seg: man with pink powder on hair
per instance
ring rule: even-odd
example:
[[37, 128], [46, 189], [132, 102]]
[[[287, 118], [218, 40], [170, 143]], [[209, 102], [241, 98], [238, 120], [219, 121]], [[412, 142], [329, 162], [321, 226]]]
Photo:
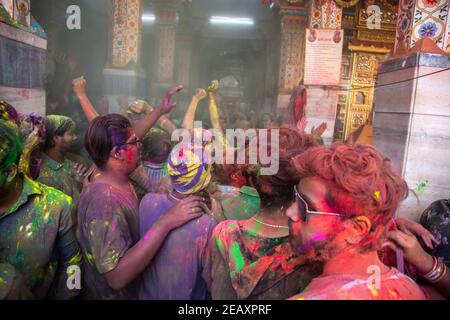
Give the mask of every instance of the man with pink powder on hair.
[[382, 158], [373, 146], [359, 144], [350, 146], [336, 144], [330, 147], [319, 147], [311, 149], [292, 160], [300, 176], [300, 182], [294, 191], [294, 202], [287, 212], [289, 218], [290, 242], [294, 251], [312, 261], [323, 261], [324, 270], [321, 276], [315, 278], [305, 290], [291, 299], [304, 300], [417, 300], [426, 299], [425, 294], [414, 281], [394, 268], [389, 268], [380, 261], [377, 250], [382, 246], [387, 229], [401, 200], [405, 198], [408, 190], [406, 182], [394, 172], [388, 160]]

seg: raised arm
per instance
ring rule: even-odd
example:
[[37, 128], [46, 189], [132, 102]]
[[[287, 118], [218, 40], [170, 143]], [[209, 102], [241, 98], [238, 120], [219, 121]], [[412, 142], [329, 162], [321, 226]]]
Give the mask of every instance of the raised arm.
[[90, 122], [94, 119], [99, 116], [99, 115], [95, 109], [87, 96], [86, 91], [86, 81], [84, 77], [80, 77], [78, 78], [77, 78], [72, 81], [73, 89], [73, 90], [75, 94], [79, 100], [82, 107], [84, 113], [89, 122]]
[[198, 88], [193, 96], [191, 101], [185, 114], [182, 126], [185, 129], [193, 129], [194, 127], [194, 123], [196, 110], [199, 102], [204, 99], [207, 95], [205, 90], [201, 88]]
[[214, 129], [218, 129], [219, 130], [224, 134], [224, 130], [221, 126], [219, 118], [219, 113], [216, 93], [219, 87], [219, 81], [215, 80], [214, 79], [208, 89], [209, 103], [209, 108], [211, 123]]
[[139, 139], [143, 139], [145, 135], [157, 122], [162, 116], [171, 112], [176, 106], [176, 102], [170, 102], [171, 97], [175, 94], [179, 92], [183, 89], [183, 85], [179, 85], [173, 87], [166, 92], [160, 105], [159, 105], [148, 115], [141, 120], [134, 126], [134, 130], [136, 135]]
[[[137, 100], [130, 106], [127, 112], [127, 113], [144, 114], [148, 114], [154, 111], [154, 108], [147, 103], [146, 101], [142, 100]], [[177, 127], [170, 119], [163, 115], [162, 115], [157, 122], [157, 123], [162, 129], [170, 134], [177, 129]]]

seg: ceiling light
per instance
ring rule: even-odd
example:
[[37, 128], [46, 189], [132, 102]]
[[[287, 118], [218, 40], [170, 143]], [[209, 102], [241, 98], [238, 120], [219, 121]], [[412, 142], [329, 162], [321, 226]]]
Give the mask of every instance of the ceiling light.
[[143, 14], [142, 17], [142, 22], [154, 22], [156, 20], [156, 16], [153, 14]]
[[243, 18], [227, 17], [213, 16], [210, 18], [210, 22], [216, 24], [233, 24], [248, 25], [252, 25], [254, 24], [254, 20], [250, 18]]

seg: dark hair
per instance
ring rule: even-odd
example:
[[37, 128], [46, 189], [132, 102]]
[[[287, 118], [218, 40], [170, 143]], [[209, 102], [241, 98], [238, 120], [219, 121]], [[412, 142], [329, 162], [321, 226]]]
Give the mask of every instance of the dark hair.
[[45, 150], [47, 150], [55, 146], [53, 139], [56, 136], [62, 137], [67, 132], [76, 127], [75, 123], [72, 119], [67, 117], [62, 116], [64, 119], [61, 124], [57, 125], [56, 122], [51, 120], [46, 116], [43, 121], [45, 128], [45, 134], [46, 138], [42, 148]]
[[22, 152], [23, 144], [20, 138], [18, 129], [16, 125], [11, 122], [0, 119], [0, 169], [5, 169], [10, 167], [14, 164], [17, 164], [20, 158], [21, 152]]
[[142, 142], [143, 146], [142, 151], [142, 159], [151, 161], [156, 162], [162, 162], [166, 161], [172, 149], [172, 146], [169, 134], [163, 130], [155, 129], [151, 129], [145, 136]]
[[95, 164], [100, 168], [104, 168], [109, 158], [111, 150], [116, 146], [118, 146], [126, 142], [129, 137], [129, 130], [131, 127], [130, 121], [125, 117], [119, 114], [108, 114], [108, 115], [96, 117], [90, 124], [85, 135], [85, 147]]
[[[301, 133], [295, 129], [287, 126], [280, 126], [282, 127], [268, 129], [267, 137], [271, 137], [271, 131], [275, 129], [279, 129], [279, 171], [273, 175], [259, 175], [259, 169], [254, 166], [248, 166], [243, 172], [243, 176], [252, 186], [256, 188], [260, 196], [262, 207], [271, 208], [280, 207], [289, 204], [292, 198], [294, 187], [299, 181], [299, 177], [291, 162], [293, 158], [310, 148], [318, 145], [314, 136], [307, 134]], [[266, 146], [268, 151], [272, 150], [277, 147], [272, 145], [270, 141], [267, 145], [264, 141], [258, 141], [258, 149]]]

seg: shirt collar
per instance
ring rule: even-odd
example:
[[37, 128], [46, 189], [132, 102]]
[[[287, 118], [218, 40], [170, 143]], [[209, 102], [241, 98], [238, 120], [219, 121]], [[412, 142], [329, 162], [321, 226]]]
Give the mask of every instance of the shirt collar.
[[60, 163], [54, 160], [50, 157], [44, 153], [43, 152], [42, 159], [44, 160], [44, 164], [45, 164], [51, 169], [55, 171], [57, 171], [63, 167], [66, 160], [62, 163]]
[[5, 212], [1, 213], [0, 214], [0, 220], [6, 216], [14, 212], [15, 212], [23, 205], [27, 202], [30, 196], [35, 195], [39, 195], [43, 193], [43, 186], [27, 177], [28, 176], [23, 176], [23, 183], [22, 192], [17, 201], [13, 204], [11, 208]]

